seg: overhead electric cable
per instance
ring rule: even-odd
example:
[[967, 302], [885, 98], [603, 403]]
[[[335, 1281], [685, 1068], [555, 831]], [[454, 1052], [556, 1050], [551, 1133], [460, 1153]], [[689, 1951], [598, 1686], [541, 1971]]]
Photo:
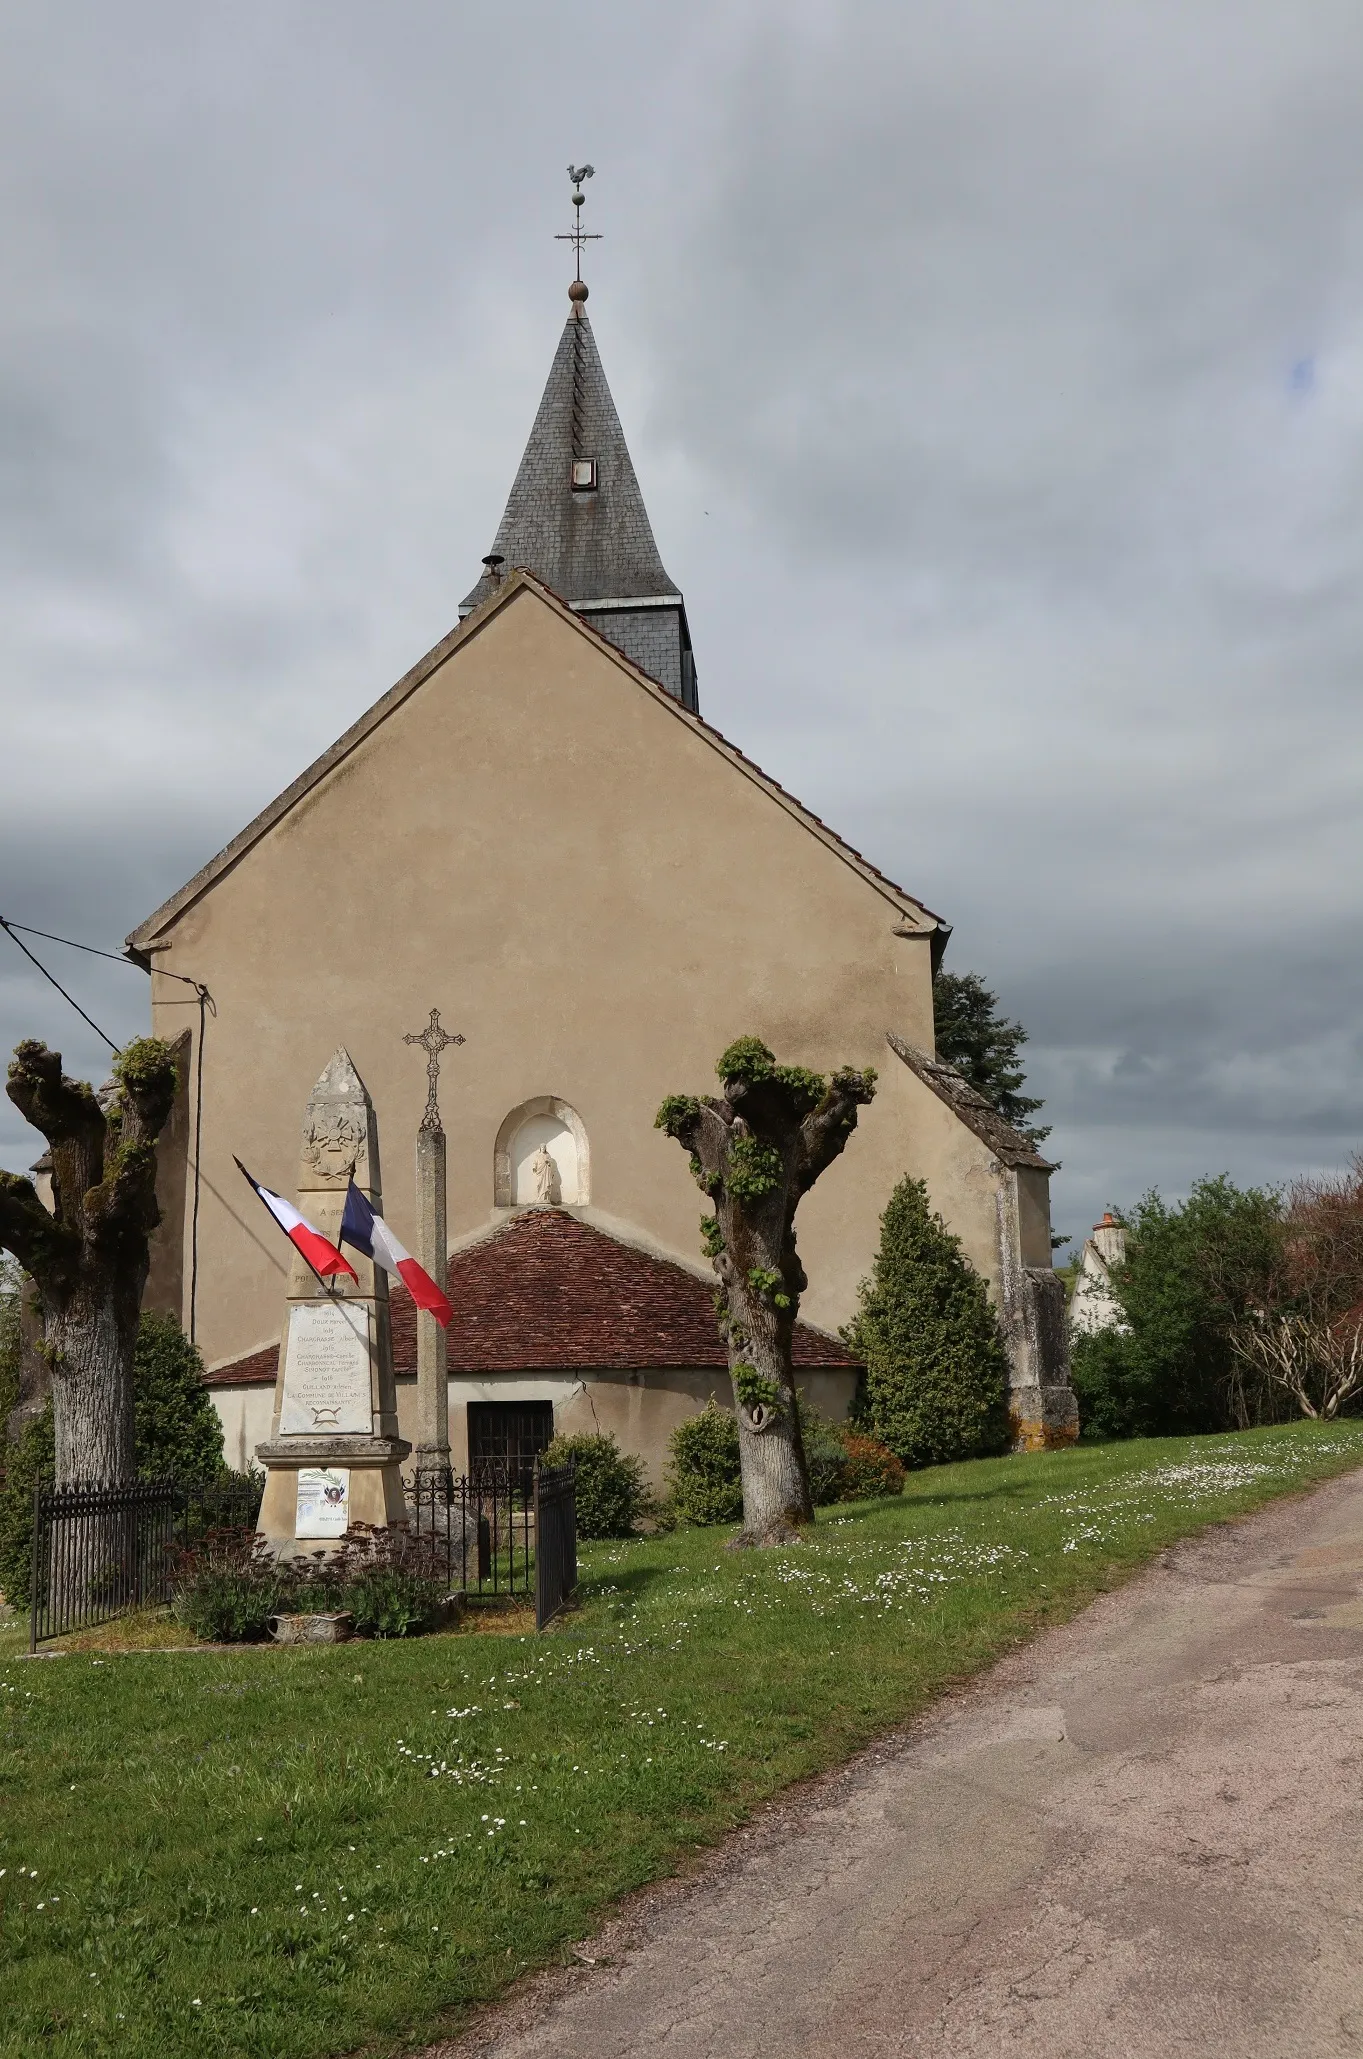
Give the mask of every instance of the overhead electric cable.
[[0, 925], [30, 961], [68, 1003], [108, 1046], [117, 1055], [120, 1048], [67, 991], [49, 970], [41, 962], [16, 933], [17, 928], [22, 926], [13, 924], [0, 916]]

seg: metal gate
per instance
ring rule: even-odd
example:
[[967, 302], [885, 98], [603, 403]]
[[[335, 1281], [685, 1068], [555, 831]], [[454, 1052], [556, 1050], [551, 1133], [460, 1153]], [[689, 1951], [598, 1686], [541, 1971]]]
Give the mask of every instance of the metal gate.
[[575, 1468], [543, 1468], [534, 1459], [523, 1465], [484, 1457], [475, 1473], [454, 1480], [426, 1479], [408, 1488], [408, 1513], [412, 1534], [432, 1552], [451, 1589], [477, 1601], [519, 1596], [535, 1598], [537, 1627], [541, 1628], [563, 1609], [576, 1588]]
[[541, 1631], [567, 1605], [577, 1586], [575, 1495], [575, 1468], [571, 1464], [561, 1468], [535, 1467], [534, 1483], [536, 1628]]

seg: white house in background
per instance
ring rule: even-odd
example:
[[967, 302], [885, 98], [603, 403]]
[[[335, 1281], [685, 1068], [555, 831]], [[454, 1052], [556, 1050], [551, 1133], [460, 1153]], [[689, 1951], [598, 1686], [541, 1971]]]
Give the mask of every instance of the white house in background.
[[1121, 1308], [1112, 1289], [1112, 1266], [1120, 1266], [1126, 1257], [1126, 1233], [1114, 1215], [1107, 1213], [1101, 1223], [1093, 1223], [1093, 1232], [1085, 1241], [1073, 1298], [1069, 1307], [1069, 1327], [1080, 1336], [1091, 1336], [1094, 1330], [1125, 1330]]
[[1108, 1211], [1083, 1245], [1079, 1276], [1076, 1282], [1070, 1308], [1070, 1326], [1073, 1333], [1088, 1334], [1107, 1329], [1126, 1330], [1112, 1285], [1111, 1268], [1122, 1263], [1126, 1253], [1126, 1233], [1124, 1228]]

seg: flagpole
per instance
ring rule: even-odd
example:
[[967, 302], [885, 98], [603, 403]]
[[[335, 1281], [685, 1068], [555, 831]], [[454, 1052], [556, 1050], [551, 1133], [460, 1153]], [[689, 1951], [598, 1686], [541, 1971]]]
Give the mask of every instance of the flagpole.
[[278, 1220], [268, 1206], [254, 1181], [240, 1160], [233, 1153], [233, 1161], [248, 1183], [256, 1197], [267, 1209], [272, 1221], [291, 1244], [291, 1248], [299, 1255], [303, 1257], [313, 1275], [329, 1298], [334, 1298], [325, 1279], [317, 1270], [300, 1246], [294, 1243], [283, 1230]]

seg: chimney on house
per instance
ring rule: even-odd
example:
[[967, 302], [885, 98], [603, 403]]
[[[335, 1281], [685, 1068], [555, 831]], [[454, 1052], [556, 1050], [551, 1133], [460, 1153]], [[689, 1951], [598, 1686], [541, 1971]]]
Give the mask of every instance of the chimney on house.
[[1108, 1210], [1100, 1222], [1093, 1227], [1092, 1241], [1100, 1257], [1106, 1266], [1123, 1263], [1126, 1255], [1126, 1231]]

